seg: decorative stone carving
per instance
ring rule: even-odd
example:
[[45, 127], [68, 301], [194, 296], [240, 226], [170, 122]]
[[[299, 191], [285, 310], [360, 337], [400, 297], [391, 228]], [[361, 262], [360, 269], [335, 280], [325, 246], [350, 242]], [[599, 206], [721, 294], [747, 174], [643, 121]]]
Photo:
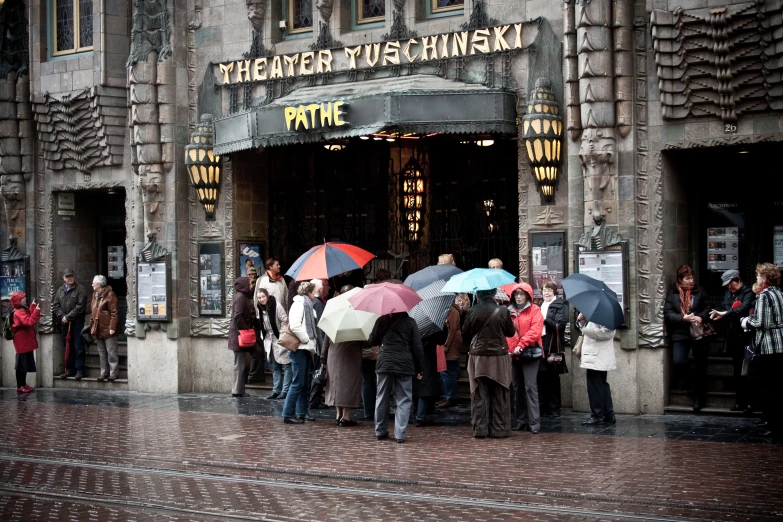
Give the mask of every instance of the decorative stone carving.
[[73, 169], [84, 174], [89, 174], [93, 168], [100, 166], [122, 165], [122, 159], [127, 113], [127, 93], [126, 89], [100, 86], [96, 86], [82, 91], [74, 95], [68, 94], [58, 98], [46, 93], [33, 95], [33, 106], [37, 132], [43, 149], [43, 158], [48, 169], [55, 171]]
[[613, 128], [603, 128], [597, 129], [592, 128], [584, 130], [579, 155], [584, 181], [584, 197], [585, 205], [584, 226], [598, 225], [603, 222], [611, 224], [618, 224], [617, 211], [616, 186], [617, 181], [616, 168], [616, 142]]
[[414, 38], [418, 37], [418, 33], [416, 31], [410, 30], [405, 22], [405, 12], [403, 7], [404, 3], [398, 7], [395, 2], [395, 9], [392, 15], [392, 25], [390, 31], [382, 36], [381, 40], [400, 40]]
[[725, 123], [735, 123], [743, 114], [783, 109], [783, 33], [779, 30], [783, 22], [783, 2], [751, 1], [722, 7], [685, 10], [679, 8], [673, 12], [656, 10], [652, 12], [651, 25], [663, 117], [667, 119], [678, 119], [694, 116], [717, 116]]
[[601, 218], [596, 222], [594, 226], [587, 228], [577, 242], [578, 245], [590, 250], [601, 250], [607, 247], [619, 244], [622, 240], [619, 234], [614, 230], [607, 228], [605, 221]]
[[333, 9], [334, 0], [316, 0], [316, 7], [324, 21], [330, 20]]
[[169, 39], [170, 30], [169, 19], [166, 0], [136, 0], [135, 4], [131, 37], [131, 52], [126, 65], [129, 69], [136, 63], [147, 59], [150, 53], [155, 53], [157, 58], [162, 61], [169, 57], [172, 51]]
[[[188, 110], [189, 134], [194, 131], [198, 120], [197, 104], [198, 103], [196, 77], [197, 61], [195, 36], [195, 32], [202, 26], [202, 8], [200, 0], [195, 0], [194, 5], [193, 16], [188, 23], [187, 32], [187, 63], [188, 85]], [[251, 18], [250, 7], [251, 0], [248, 0], [248, 17], [251, 21], [254, 25], [254, 18]], [[260, 1], [262, 8], [265, 3]], [[263, 23], [263, 13], [260, 18]], [[258, 25], [262, 28], [262, 22]], [[254, 37], [257, 35], [254, 31]]]
[[536, 225], [556, 225], [565, 223], [564, 217], [564, 213], [555, 209], [553, 206], [544, 206], [532, 223]]
[[10, 261], [24, 259], [26, 254], [20, 250], [14, 243], [8, 247], [0, 251], [0, 261]]
[[489, 17], [483, 0], [472, 0], [472, 8], [469, 21], [461, 25], [463, 30], [471, 30], [498, 25], [499, 22], [495, 19]]
[[330, 26], [330, 20], [327, 20], [323, 22], [319, 22], [319, 32], [315, 43], [310, 45], [310, 49], [315, 50], [329, 49], [342, 46], [342, 42], [335, 40], [332, 36]]
[[7, 174], [0, 177], [0, 194], [2, 197], [6, 216], [7, 236], [10, 245], [18, 245], [23, 246], [25, 243], [25, 180], [22, 174]]
[[144, 164], [139, 166], [139, 188], [142, 198], [144, 209], [144, 232], [145, 238], [149, 241], [154, 240], [161, 231], [165, 223], [164, 213], [165, 201], [165, 196], [163, 189], [165, 182], [164, 172], [160, 163], [153, 164]]
[[150, 262], [154, 260], [159, 260], [164, 258], [168, 254], [168, 250], [166, 248], [154, 241], [150, 241], [142, 247], [138, 255], [146, 262]]
[[[250, 21], [254, 31], [260, 35], [263, 31], [263, 25], [265, 17], [266, 0], [246, 0], [247, 16]], [[333, 0], [318, 0], [317, 5], [326, 1], [330, 4], [329, 8], [331, 13], [331, 5]]]

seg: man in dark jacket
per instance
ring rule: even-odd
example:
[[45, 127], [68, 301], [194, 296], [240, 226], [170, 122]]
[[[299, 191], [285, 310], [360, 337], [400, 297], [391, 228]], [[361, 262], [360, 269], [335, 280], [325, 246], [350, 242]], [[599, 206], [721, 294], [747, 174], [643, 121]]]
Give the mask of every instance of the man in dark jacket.
[[510, 436], [511, 430], [510, 390], [511, 378], [511, 365], [506, 338], [515, 335], [515, 329], [508, 310], [493, 301], [496, 289], [476, 292], [479, 303], [468, 310], [462, 330], [463, 342], [468, 342], [470, 347], [468, 365], [471, 396], [471, 413], [474, 438], [492, 437], [501, 438]]
[[422, 378], [424, 355], [419, 330], [414, 319], [404, 312], [400, 312], [380, 317], [368, 339], [371, 346], [380, 346], [380, 353], [376, 364], [377, 386], [375, 413], [375, 433], [378, 440], [388, 438], [388, 420], [390, 408], [390, 398], [393, 392], [397, 408], [396, 408], [394, 432], [398, 443], [403, 443], [412, 405], [413, 385], [413, 375], [418, 379]]
[[721, 311], [713, 309], [710, 313], [710, 320], [723, 322], [726, 329], [726, 352], [733, 358], [735, 389], [736, 387], [736, 403], [732, 411], [750, 410], [746, 378], [741, 376], [741, 371], [744, 358], [744, 350], [746, 343], [746, 337], [740, 322], [743, 317], [747, 317], [755, 302], [755, 296], [751, 287], [742, 282], [739, 271], [731, 269], [724, 272], [721, 276], [723, 285], [726, 289]]
[[68, 354], [66, 367], [59, 377], [63, 379], [75, 376], [76, 381], [84, 377], [86, 348], [81, 334], [84, 327], [85, 317], [85, 310], [87, 302], [87, 293], [84, 287], [75, 282], [75, 274], [73, 270], [68, 268], [63, 273], [64, 284], [56, 292], [52, 305], [54, 319], [60, 324], [63, 346], [66, 347], [66, 338], [70, 329], [70, 349], [66, 350]]

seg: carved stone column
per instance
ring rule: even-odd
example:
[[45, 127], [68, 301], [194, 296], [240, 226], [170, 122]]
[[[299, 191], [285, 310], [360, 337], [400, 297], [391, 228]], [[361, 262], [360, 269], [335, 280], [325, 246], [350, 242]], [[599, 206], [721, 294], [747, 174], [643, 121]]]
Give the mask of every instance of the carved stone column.
[[16, 245], [24, 249], [25, 241], [25, 180], [23, 174], [6, 174], [0, 177], [0, 194], [2, 197], [6, 216], [7, 234], [9, 245]]

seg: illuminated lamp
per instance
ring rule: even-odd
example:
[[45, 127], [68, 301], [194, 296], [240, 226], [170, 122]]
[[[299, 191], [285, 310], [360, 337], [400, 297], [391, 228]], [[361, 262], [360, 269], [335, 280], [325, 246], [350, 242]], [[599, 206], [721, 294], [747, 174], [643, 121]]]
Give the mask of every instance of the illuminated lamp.
[[419, 240], [420, 230], [424, 208], [425, 194], [425, 182], [420, 164], [415, 157], [411, 157], [405, 166], [401, 174], [402, 188], [402, 211], [403, 231], [406, 241], [415, 242]]
[[527, 109], [527, 113], [523, 118], [523, 137], [526, 148], [528, 160], [533, 170], [534, 177], [541, 194], [542, 203], [554, 203], [554, 196], [560, 173], [563, 121], [559, 111], [559, 106], [557, 102], [549, 80], [545, 78], [539, 78], [529, 98]]
[[185, 148], [185, 164], [191, 184], [196, 190], [198, 200], [204, 207], [207, 220], [213, 219], [221, 184], [220, 157], [214, 154], [213, 147], [213, 132], [212, 128], [213, 118], [212, 114], [203, 114], [200, 120], [191, 136], [191, 141]]

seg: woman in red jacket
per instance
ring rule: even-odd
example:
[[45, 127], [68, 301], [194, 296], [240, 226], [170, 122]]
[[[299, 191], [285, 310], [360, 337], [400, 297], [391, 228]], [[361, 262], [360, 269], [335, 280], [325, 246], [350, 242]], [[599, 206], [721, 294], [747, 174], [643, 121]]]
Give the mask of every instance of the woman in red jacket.
[[535, 435], [540, 431], [540, 417], [538, 397], [537, 377], [540, 361], [543, 355], [541, 335], [543, 328], [543, 317], [538, 306], [532, 303], [533, 290], [527, 283], [520, 283], [511, 288], [511, 303], [508, 308], [516, 331], [515, 336], [507, 338], [509, 354], [512, 358], [512, 367], [515, 402], [514, 431], [528, 430]]
[[12, 328], [14, 334], [13, 342], [16, 353], [16, 369], [17, 393], [29, 393], [35, 390], [26, 384], [26, 374], [29, 372], [36, 373], [35, 357], [33, 353], [38, 347], [34, 326], [40, 320], [40, 310], [34, 300], [28, 310], [25, 292], [16, 292], [11, 295], [10, 300], [14, 309]]

